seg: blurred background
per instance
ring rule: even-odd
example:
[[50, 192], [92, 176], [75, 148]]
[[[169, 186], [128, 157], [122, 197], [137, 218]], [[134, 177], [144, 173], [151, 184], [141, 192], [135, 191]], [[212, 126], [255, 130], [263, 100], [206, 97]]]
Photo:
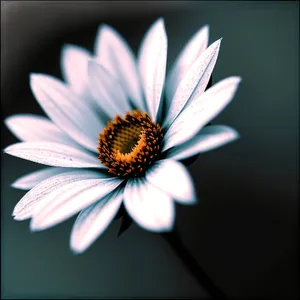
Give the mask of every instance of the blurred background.
[[[213, 75], [213, 83], [233, 74], [244, 78], [233, 102], [214, 120], [212, 124], [227, 124], [237, 129], [242, 136], [238, 141], [200, 156], [189, 169], [194, 179], [200, 203], [192, 207], [176, 205], [178, 227], [184, 241], [207, 273], [231, 299], [298, 299], [299, 261], [298, 224], [299, 166], [299, 2], [229, 2], [190, 2], [186, 1], [146, 2], [131, 1], [93, 2], [1, 1], [1, 95], [2, 119], [17, 113], [29, 113], [44, 114], [29, 89], [29, 72], [39, 72], [61, 77], [59, 62], [61, 47], [66, 43], [80, 45], [92, 51], [97, 27], [104, 22], [116, 28], [128, 41], [135, 53], [146, 30], [159, 17], [164, 17], [168, 36], [168, 68], [189, 38], [204, 24], [210, 24], [210, 43], [223, 36], [220, 53]], [[134, 225], [118, 239], [117, 234], [121, 222], [115, 221], [95, 244], [82, 255], [74, 256], [69, 249], [69, 236], [75, 217], [49, 230], [32, 234], [29, 230], [29, 221], [17, 222], [11, 216], [14, 207], [25, 191], [13, 190], [9, 185], [17, 178], [29, 172], [39, 169], [40, 165], [1, 154], [1, 202], [2, 298], [124, 298], [186, 297], [207, 298], [206, 291], [196, 283], [163, 239]], [[1, 149], [18, 141], [1, 123]]]

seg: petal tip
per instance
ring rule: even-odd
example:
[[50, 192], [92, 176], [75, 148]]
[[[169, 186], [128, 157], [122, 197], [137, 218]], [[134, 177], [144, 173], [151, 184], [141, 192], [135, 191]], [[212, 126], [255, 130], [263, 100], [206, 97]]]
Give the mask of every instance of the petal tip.
[[173, 218], [171, 223], [165, 226], [164, 225], [163, 231], [165, 232], [169, 232], [173, 231], [175, 223], [175, 218]]
[[148, 31], [149, 32], [151, 31], [149, 30], [156, 28], [157, 31], [158, 29], [163, 31], [164, 33], [165, 31], [165, 21], [163, 17], [161, 17], [157, 19], [150, 27]]
[[[223, 38], [222, 37], [212, 43], [205, 51], [204, 54], [205, 52], [207, 53], [216, 54], [218, 53], [220, 48], [221, 42]], [[201, 56], [198, 58], [201, 59]]]
[[67, 55], [72, 52], [75, 53], [82, 52], [91, 54], [90, 53], [87, 49], [86, 49], [74, 44], [69, 43], [65, 43], [62, 47], [61, 50], [62, 55]]
[[231, 78], [233, 83], [236, 87], [237, 88], [241, 82], [242, 80], [243, 79], [239, 76], [232, 76]]
[[79, 255], [83, 253], [83, 252], [87, 249], [78, 244], [78, 240], [76, 244], [76, 241], [72, 237], [71, 235], [70, 242], [70, 247], [71, 251], [73, 254], [74, 255]]
[[103, 23], [98, 26], [96, 37], [96, 46], [95, 50], [97, 54], [97, 51], [99, 46], [100, 40], [102, 43], [102, 40], [108, 38], [110, 34], [111, 35], [115, 35], [117, 34], [115, 30], [109, 25], [105, 23]]
[[200, 30], [201, 33], [208, 37], [209, 36], [210, 28], [209, 24], [206, 24], [202, 26]]
[[17, 221], [23, 221], [24, 219], [16, 214], [17, 215], [12, 215], [14, 220]]
[[20, 143], [13, 144], [8, 146], [1, 151], [4, 151], [2, 152], [6, 154], [13, 155], [14, 157], [14, 152], [15, 146], [20, 145], [18, 144], [22, 144], [22, 142], [18, 142]]
[[16, 181], [15, 181], [9, 185], [13, 188], [18, 189], [18, 185]]
[[204, 30], [209, 30], [210, 28], [209, 24], [204, 24], [202, 28]]
[[77, 48], [77, 46], [70, 43], [65, 43], [62, 47], [62, 51], [63, 53], [67, 51], [71, 50], [75, 48]]
[[212, 44], [211, 45], [210, 47], [214, 48], [215, 51], [218, 51], [220, 47], [221, 43], [223, 39], [223, 37], [222, 37], [217, 40]]
[[27, 188], [21, 184], [20, 184], [18, 180], [14, 181], [14, 182], [10, 184], [10, 187], [15, 189], [22, 190], [29, 190], [29, 188]]
[[27, 215], [22, 214], [22, 208], [21, 210], [19, 206], [18, 208], [18, 204], [17, 204], [14, 209], [11, 216], [12, 216], [15, 221], [23, 221], [29, 218], [29, 216]]
[[7, 154], [11, 154], [8, 152], [10, 152], [11, 146], [8, 146], [2, 150], [3, 152], [3, 153]]
[[30, 73], [29, 76], [29, 82], [31, 89], [33, 92], [34, 93], [37, 89], [41, 82], [41, 81], [47, 77], [47, 75], [39, 73]]
[[103, 23], [98, 26], [98, 31], [101, 32], [106, 31], [111, 29], [111, 26], [107, 25], [109, 24]]
[[6, 126], [6, 127], [10, 128], [12, 117], [13, 116], [8, 116], [10, 117], [6, 117], [3, 121]]
[[37, 73], [33, 72], [29, 74], [29, 77], [31, 82], [41, 77], [42, 76], [44, 76], [40, 73]]
[[62, 81], [52, 76], [47, 74], [39, 73], [37, 73], [33, 72], [29, 74], [30, 83], [31, 87], [36, 84], [39, 83], [40, 85], [41, 81], [45, 82]]
[[236, 77], [238, 84], [240, 84], [242, 80], [242, 77], [238, 76], [236, 76]]
[[240, 133], [236, 130], [234, 130], [233, 135], [233, 141], [241, 138], [241, 137]]
[[81, 251], [78, 249], [72, 247], [70, 248], [72, 253], [74, 256], [78, 256], [78, 255], [82, 254], [83, 251]]
[[29, 227], [31, 232], [37, 232], [42, 230], [43, 229], [41, 225], [40, 227], [41, 224], [39, 224], [36, 222], [35, 221], [33, 218], [30, 223], [30, 226]]
[[159, 17], [155, 22], [156, 24], [160, 24], [159, 23], [163, 25], [165, 24], [165, 21], [163, 17]]
[[194, 205], [198, 203], [198, 201], [196, 195], [197, 194], [193, 195], [193, 197], [189, 200], [191, 201], [187, 202], [187, 204]]
[[74, 45], [66, 43], [66, 44], [63, 45], [61, 49], [61, 62], [62, 64], [68, 55], [72, 50], [73, 47], [74, 49]]

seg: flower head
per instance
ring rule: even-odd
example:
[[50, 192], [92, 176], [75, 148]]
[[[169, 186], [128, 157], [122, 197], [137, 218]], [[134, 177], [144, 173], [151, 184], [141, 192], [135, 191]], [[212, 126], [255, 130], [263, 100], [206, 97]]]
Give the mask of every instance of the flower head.
[[64, 82], [47, 75], [30, 74], [30, 86], [35, 97], [49, 118], [27, 114], [11, 116], [5, 120], [7, 126], [22, 142], [7, 147], [4, 151], [11, 155], [49, 166], [49, 167], [22, 177], [13, 183], [13, 187], [28, 191], [15, 207], [13, 215], [16, 220], [31, 219], [30, 227], [32, 231], [42, 230], [53, 226], [80, 212], [73, 227], [70, 242], [72, 250], [77, 253], [83, 252], [100, 236], [116, 215], [122, 203], [130, 216], [141, 227], [157, 232], [172, 230], [175, 216], [175, 202], [192, 205], [197, 200], [192, 182], [187, 170], [180, 160], [205, 152], [235, 140], [239, 134], [233, 129], [224, 125], [204, 126], [212, 119], [233, 99], [241, 77], [231, 77], [224, 79], [205, 91], [218, 56], [221, 38], [207, 48], [209, 26], [202, 27], [190, 40], [179, 55], [166, 77], [167, 47], [167, 38], [163, 19], [159, 19], [151, 27], [143, 39], [137, 59], [122, 37], [108, 25], [101, 25], [97, 34], [95, 54], [76, 46], [67, 45], [63, 48], [61, 60]]

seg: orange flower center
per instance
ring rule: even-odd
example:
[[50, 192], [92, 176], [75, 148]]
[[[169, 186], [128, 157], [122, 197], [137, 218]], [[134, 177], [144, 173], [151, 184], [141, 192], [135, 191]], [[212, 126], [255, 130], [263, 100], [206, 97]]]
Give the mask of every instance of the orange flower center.
[[139, 176], [145, 171], [150, 164], [154, 162], [158, 155], [160, 154], [161, 146], [160, 146], [163, 136], [162, 130], [159, 124], [155, 124], [151, 119], [147, 113], [142, 113], [138, 110], [135, 110], [131, 113], [127, 113], [123, 119], [118, 115], [116, 116], [114, 121], [109, 121], [107, 126], [102, 133], [99, 134], [99, 146], [98, 148], [99, 154], [98, 158], [103, 164], [109, 168], [109, 172], [119, 176]]

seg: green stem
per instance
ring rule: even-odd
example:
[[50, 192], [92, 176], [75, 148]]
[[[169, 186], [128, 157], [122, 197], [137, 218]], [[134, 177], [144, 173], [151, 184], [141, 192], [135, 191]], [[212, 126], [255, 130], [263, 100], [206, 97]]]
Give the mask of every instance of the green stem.
[[181, 260], [187, 270], [192, 274], [199, 284], [205, 288], [213, 298], [222, 299], [228, 299], [226, 296], [214, 283], [204, 271], [190, 252], [187, 248], [183, 243], [181, 238], [178, 233], [176, 228], [171, 232], [162, 234], [163, 237]]

